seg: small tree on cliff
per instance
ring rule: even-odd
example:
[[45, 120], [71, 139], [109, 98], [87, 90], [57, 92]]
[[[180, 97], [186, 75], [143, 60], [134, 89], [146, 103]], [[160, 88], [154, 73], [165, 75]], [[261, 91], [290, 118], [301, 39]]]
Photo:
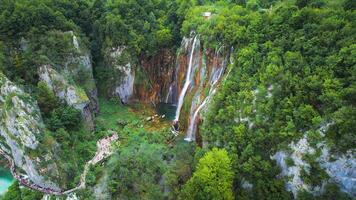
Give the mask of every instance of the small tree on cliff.
[[207, 153], [204, 157], [200, 159], [198, 164], [197, 169], [190, 180], [184, 185], [183, 190], [181, 194], [181, 199], [207, 200], [212, 199], [217, 200], [221, 199], [224, 200], [228, 200], [233, 199], [232, 185], [233, 183], [233, 173], [231, 169], [231, 160], [228, 155], [227, 151], [224, 149], [222, 150], [215, 148], [213, 150]]
[[59, 104], [58, 100], [53, 91], [49, 88], [45, 82], [40, 81], [37, 86], [37, 99], [40, 109], [45, 116], [49, 115], [51, 111], [52, 111], [56, 108], [58, 108]]

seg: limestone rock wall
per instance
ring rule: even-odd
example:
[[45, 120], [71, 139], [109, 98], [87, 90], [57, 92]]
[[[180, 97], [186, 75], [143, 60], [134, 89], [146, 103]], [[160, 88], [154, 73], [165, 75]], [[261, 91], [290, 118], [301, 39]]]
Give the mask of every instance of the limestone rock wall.
[[93, 75], [93, 68], [89, 51], [80, 41], [80, 40], [72, 31], [61, 33], [66, 37], [70, 38], [68, 46], [73, 48], [71, 52], [62, 62], [55, 65], [49, 63], [38, 67], [38, 74], [40, 81], [47, 83], [48, 87], [51, 88], [59, 99], [81, 111], [84, 120], [89, 130], [94, 130], [94, 122], [93, 118], [95, 114], [99, 112], [98, 95], [96, 84]]
[[90, 107], [90, 101], [88, 97], [83, 89], [77, 86], [70, 83], [66, 80], [64, 76], [59, 73], [50, 66], [48, 65], [44, 65], [38, 68], [38, 73], [41, 81], [45, 82], [49, 88], [53, 90], [56, 96], [65, 103], [72, 106], [77, 109], [81, 111], [83, 119], [85, 120], [86, 125], [88, 125], [92, 131], [93, 127], [94, 129], [93, 118]]
[[52, 178], [58, 176], [58, 172], [56, 164], [50, 162], [53, 157], [50, 148], [45, 151], [41, 151], [41, 146], [40, 142], [43, 138], [43, 134], [45, 130], [40, 113], [39, 109], [35, 101], [20, 88], [6, 78], [4, 75], [0, 74], [0, 150], [10, 158], [11, 158], [16, 166], [16, 171], [21, 174], [34, 184], [44, 188], [50, 188], [54, 190], [60, 190], [56, 183], [52, 182], [53, 180], [49, 180], [45, 177], [51, 176]]
[[163, 101], [166, 97], [174, 71], [175, 57], [171, 51], [167, 50], [162, 50], [155, 55], [154, 56], [137, 58], [131, 54], [127, 48], [122, 46], [106, 49], [105, 64], [109, 72], [110, 70], [110, 80], [108, 81], [109, 87], [108, 92], [109, 96], [116, 96], [125, 104], [135, 101], [139, 101], [145, 103], [157, 103]]
[[[312, 147], [309, 142], [307, 136], [305, 136], [296, 142], [292, 142], [289, 146], [292, 152], [283, 151], [279, 151], [273, 156], [271, 158], [276, 161], [277, 165], [281, 168], [281, 172], [280, 176], [289, 178], [286, 185], [286, 189], [292, 192], [296, 198], [298, 193], [298, 192], [302, 190], [308, 191], [316, 195], [323, 193], [325, 184], [329, 182], [335, 183], [339, 185], [340, 189], [354, 197], [356, 196], [356, 160], [354, 155], [351, 150], [345, 154], [335, 154], [331, 153], [329, 148], [325, 142], [321, 141], [316, 147]], [[306, 154], [315, 155], [319, 150], [321, 155], [317, 157], [315, 161], [326, 173], [329, 177], [317, 186], [312, 186], [304, 181], [302, 175], [302, 169], [308, 173], [310, 172], [311, 165], [305, 158]], [[287, 165], [287, 158], [294, 163], [291, 165]]]

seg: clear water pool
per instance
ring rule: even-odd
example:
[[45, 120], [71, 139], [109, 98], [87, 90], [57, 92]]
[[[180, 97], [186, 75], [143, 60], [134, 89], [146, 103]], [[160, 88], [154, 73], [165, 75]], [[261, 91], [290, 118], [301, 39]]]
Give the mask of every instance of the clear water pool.
[[177, 107], [175, 104], [159, 103], [157, 106], [157, 113], [160, 115], [165, 115], [165, 119], [169, 120], [171, 121], [175, 119], [175, 114]]
[[7, 169], [1, 166], [0, 167], [0, 196], [3, 195], [12, 184], [14, 182], [14, 178], [12, 176], [11, 172]]

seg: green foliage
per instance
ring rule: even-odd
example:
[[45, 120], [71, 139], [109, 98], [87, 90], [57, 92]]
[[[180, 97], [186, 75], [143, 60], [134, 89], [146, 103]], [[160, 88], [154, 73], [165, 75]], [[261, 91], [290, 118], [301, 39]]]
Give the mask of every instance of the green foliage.
[[1, 200], [41, 200], [43, 196], [43, 195], [41, 192], [35, 191], [25, 188], [20, 188], [19, 185], [18, 181], [15, 181], [8, 189], [8, 190], [2, 198], [0, 197]]
[[95, 38], [95, 44], [99, 47], [110, 47], [125, 46], [129, 48], [133, 54], [138, 55], [142, 54], [153, 55], [159, 48], [170, 47], [175, 44], [173, 42], [177, 36], [177, 29], [175, 26], [177, 19], [175, 12], [176, 2], [172, 3], [169, 1], [164, 0], [154, 1], [150, 0], [146, 1], [128, 1], [116, 0], [114, 1], [109, 1], [103, 5], [106, 11], [100, 18], [96, 20], [94, 25], [97, 35]]
[[319, 196], [315, 196], [305, 191], [302, 191], [298, 193], [298, 200], [336, 200], [334, 199], [341, 200], [351, 200], [351, 198], [346, 194], [340, 191], [340, 190], [336, 184], [332, 183], [328, 183], [325, 187], [325, 193]]
[[63, 106], [53, 110], [50, 115], [50, 116], [47, 121], [50, 130], [54, 131], [61, 128], [65, 128], [67, 130], [78, 130], [78, 127], [80, 127], [81, 120], [80, 111], [70, 106]]
[[200, 200], [207, 199], [233, 199], [232, 184], [233, 186], [233, 173], [231, 167], [231, 161], [226, 150], [220, 150], [213, 147], [212, 151], [206, 153], [203, 158], [200, 159], [197, 168], [192, 177], [186, 184], [183, 189], [181, 199], [195, 199]]
[[3, 198], [1, 199], [4, 200], [22, 200], [21, 196], [21, 192], [19, 188], [19, 184], [16, 180], [8, 189], [8, 190], [7, 194], [6, 192]]
[[[237, 47], [234, 56], [235, 61], [229, 76], [220, 88], [219, 92], [216, 96], [200, 132], [208, 142], [226, 148], [233, 156], [233, 168], [236, 175], [235, 179], [239, 182], [242, 176], [254, 185], [250, 198], [261, 199], [288, 199], [292, 197], [284, 188], [284, 179], [276, 180], [279, 170], [270, 158], [275, 152], [306, 133], [310, 133], [311, 144], [315, 144], [323, 140], [331, 141], [334, 150], [344, 152], [351, 148], [355, 142], [350, 135], [351, 129], [356, 122], [354, 117], [356, 108], [354, 102], [355, 61], [352, 42], [354, 40], [355, 24], [352, 19], [355, 13], [344, 10], [341, 6], [324, 1], [320, 4], [316, 1], [298, 1], [299, 9], [294, 5], [286, 3], [280, 3], [273, 9], [263, 12], [253, 12], [237, 6], [226, 8], [225, 6], [195, 7], [188, 14], [189, 18], [184, 22], [182, 30], [186, 35], [191, 30], [195, 30], [200, 34], [204, 41], [216, 40], [225, 45]], [[311, 184], [318, 185], [326, 176], [314, 160], [309, 160], [312, 164], [310, 179]], [[208, 10], [216, 14], [209, 20], [204, 20], [198, 17], [203, 10]], [[324, 139], [317, 130], [324, 124], [331, 123]], [[246, 196], [240, 187], [236, 189], [237, 198]]]
[[39, 82], [37, 86], [36, 97], [38, 104], [43, 114], [47, 116], [51, 113], [54, 109], [59, 107], [59, 102], [52, 89], [49, 88], [45, 82]]
[[73, 23], [66, 19], [64, 15], [56, 10], [51, 4], [54, 1], [46, 0], [45, 1], [41, 0], [32, 1], [20, 0], [13, 1], [7, 0], [1, 1], [0, 14], [0, 38], [12, 38], [14, 37], [19, 38], [23, 36], [30, 31], [36, 31], [41, 32], [46, 31], [52, 28], [65, 29], [72, 29], [76, 26]]
[[168, 195], [168, 199], [175, 199], [179, 196], [182, 189], [184, 183], [188, 181], [192, 174], [193, 168], [196, 165], [195, 160], [196, 160], [193, 156], [196, 149], [194, 145], [187, 143], [184, 141], [178, 141], [174, 146], [169, 152], [167, 157], [172, 157], [170, 165], [168, 167], [167, 171], [164, 175], [167, 185], [171, 189]]
[[[97, 128], [98, 131], [109, 130], [121, 131], [122, 129], [123, 128], [117, 125], [121, 125], [121, 121], [131, 122], [132, 123], [139, 120], [138, 116], [137, 116], [130, 112], [128, 108], [121, 105], [120, 104], [118, 99], [115, 99], [107, 100], [104, 98], [99, 98], [100, 108], [100, 114], [96, 117], [96, 121], [95, 121]], [[117, 123], [120, 122], [120, 124]]]
[[111, 160], [111, 165], [109, 168], [113, 169], [109, 186], [112, 196], [117, 198], [140, 199], [162, 199], [162, 195], [158, 181], [159, 175], [164, 173], [165, 169], [162, 158], [163, 154], [163, 147], [155, 144], [149, 144], [139, 139], [132, 137], [133, 141], [135, 145], [131, 144], [124, 148], [120, 149], [120, 152], [117, 156], [116, 161]]
[[344, 5], [343, 5], [345, 10], [355, 10], [356, 8], [356, 2], [352, 0], [346, 0], [344, 1]]
[[0, 39], [0, 72], [3, 71], [4, 71], [5, 65], [5, 58], [4, 45], [2, 41]]

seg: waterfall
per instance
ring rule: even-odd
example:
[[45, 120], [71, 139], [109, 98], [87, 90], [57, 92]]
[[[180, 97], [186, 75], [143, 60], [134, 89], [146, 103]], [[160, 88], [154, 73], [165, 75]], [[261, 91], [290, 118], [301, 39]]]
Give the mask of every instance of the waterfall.
[[[185, 138], [186, 141], [194, 141], [195, 139], [195, 134], [197, 127], [197, 123], [196, 123], [198, 116], [200, 112], [212, 98], [216, 92], [216, 86], [219, 81], [221, 78], [225, 70], [225, 59], [222, 64], [223, 65], [219, 67], [218, 65], [214, 66], [213, 71], [210, 78], [210, 87], [208, 95], [196, 110], [191, 118], [189, 124], [186, 137]], [[216, 52], [215, 58], [216, 57], [218, 61], [218, 58], [222, 47], [220, 47]], [[195, 107], [192, 107], [192, 111], [194, 111]], [[197, 106], [195, 105], [191, 104], [193, 105], [191, 106]]]
[[179, 120], [180, 112], [184, 102], [184, 98], [191, 82], [193, 77], [192, 78], [193, 60], [194, 52], [196, 45], [198, 36], [195, 36], [192, 46], [190, 54], [189, 64], [188, 68], [184, 85], [182, 90], [179, 96], [177, 109], [176, 112], [175, 120], [174, 121], [178, 122]]
[[169, 98], [172, 94], [172, 84], [169, 88], [169, 90], [165, 99], [165, 103], [168, 103], [169, 99]]

